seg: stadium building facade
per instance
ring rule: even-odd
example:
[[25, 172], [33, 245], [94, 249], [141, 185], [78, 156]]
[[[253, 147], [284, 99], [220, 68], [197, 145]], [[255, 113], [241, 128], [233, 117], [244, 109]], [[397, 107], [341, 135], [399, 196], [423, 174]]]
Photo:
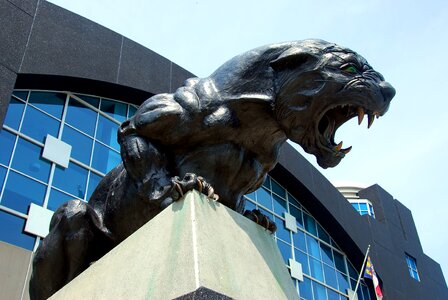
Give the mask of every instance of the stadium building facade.
[[[123, 36], [86, 19], [43, 0], [0, 0], [0, 190], [0, 288], [3, 299], [28, 299], [28, 286], [33, 252], [47, 233], [48, 221], [53, 211], [62, 203], [70, 199], [88, 200], [95, 186], [107, 172], [120, 162], [119, 147], [116, 140], [116, 132], [120, 123], [134, 114], [138, 105], [154, 94], [173, 91], [187, 79], [195, 76], [169, 60]], [[348, 299], [354, 290], [367, 246], [371, 245], [370, 255], [378, 275], [385, 299], [448, 299], [448, 290], [439, 264], [423, 253], [411, 212], [378, 185], [357, 190], [355, 196], [368, 206], [367, 213], [359, 214], [339, 191], [291, 146], [287, 143], [281, 150], [279, 163], [259, 190], [247, 196], [247, 208], [259, 208], [276, 222], [278, 228], [275, 237], [286, 266], [299, 275], [292, 278], [301, 299]], [[366, 278], [357, 291], [358, 299], [375, 299], [372, 282]]]

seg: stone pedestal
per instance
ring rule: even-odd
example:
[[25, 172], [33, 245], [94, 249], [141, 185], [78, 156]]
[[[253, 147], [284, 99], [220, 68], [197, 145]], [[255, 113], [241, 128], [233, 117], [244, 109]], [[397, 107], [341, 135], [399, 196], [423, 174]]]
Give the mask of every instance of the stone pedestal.
[[50, 299], [175, 299], [298, 299], [297, 293], [272, 236], [263, 228], [221, 204], [210, 200], [195, 191], [190, 191], [182, 200], [171, 205], [59, 291]]

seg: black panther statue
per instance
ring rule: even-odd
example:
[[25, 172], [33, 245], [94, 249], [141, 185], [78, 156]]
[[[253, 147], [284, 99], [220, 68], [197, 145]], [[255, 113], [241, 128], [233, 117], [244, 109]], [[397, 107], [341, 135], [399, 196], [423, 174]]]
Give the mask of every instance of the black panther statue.
[[[324, 168], [336, 166], [352, 147], [343, 149], [341, 144], [334, 141], [335, 131], [346, 121], [357, 116], [360, 124], [366, 113], [369, 128], [375, 117], [383, 116], [396, 92], [394, 88], [359, 55], [351, 50], [320, 40], [306, 40], [270, 45], [251, 50], [228, 61], [207, 78], [191, 78], [173, 94], [158, 94], [145, 101], [134, 116], [121, 125], [118, 136], [123, 163], [106, 175], [94, 192], [88, 204], [78, 200], [68, 201], [55, 212], [50, 225], [50, 233], [42, 242], [35, 255], [33, 272], [30, 284], [31, 299], [47, 298], [151, 219], [188, 190], [197, 189], [216, 199], [218, 193], [220, 202], [237, 212], [244, 213], [244, 195], [258, 189], [268, 173], [276, 164], [280, 147], [289, 139], [301, 145], [305, 151], [315, 155], [320, 166]], [[275, 227], [258, 212], [246, 212], [247, 216], [274, 231]]]

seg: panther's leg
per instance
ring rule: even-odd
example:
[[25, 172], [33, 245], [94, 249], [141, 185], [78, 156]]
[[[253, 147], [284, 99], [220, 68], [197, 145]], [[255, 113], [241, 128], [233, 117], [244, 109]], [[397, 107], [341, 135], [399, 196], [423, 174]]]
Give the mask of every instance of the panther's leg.
[[55, 213], [51, 221], [50, 228], [50, 232], [47, 236], [41, 243], [35, 254], [33, 261], [33, 271], [30, 283], [30, 295], [31, 299], [46, 299], [57, 291], [87, 268], [94, 261], [98, 259], [110, 250], [114, 246], [107, 231], [101, 225], [98, 217], [93, 209], [86, 203], [79, 200], [71, 200], [60, 207]]
[[244, 212], [244, 216], [258, 224], [273, 233], [276, 231], [277, 227], [275, 223], [267, 216], [263, 214], [260, 210], [256, 209], [252, 210], [247, 210]]
[[[174, 186], [169, 173], [167, 169], [168, 161], [165, 155], [152, 143], [145, 138], [134, 133], [135, 134], [121, 134], [119, 140], [121, 147], [121, 154], [124, 165], [127, 172], [136, 184], [139, 195], [151, 201], [157, 202], [161, 202], [171, 195]], [[126, 121], [122, 126], [126, 127]]]

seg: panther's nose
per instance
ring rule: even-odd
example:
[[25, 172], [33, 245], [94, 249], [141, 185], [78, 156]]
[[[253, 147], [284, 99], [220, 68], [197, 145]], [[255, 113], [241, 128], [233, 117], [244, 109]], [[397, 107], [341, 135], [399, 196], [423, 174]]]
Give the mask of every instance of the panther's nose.
[[383, 81], [379, 84], [381, 92], [384, 98], [385, 103], [386, 102], [390, 102], [395, 95], [396, 94], [396, 90], [392, 87], [392, 85], [385, 81]]

